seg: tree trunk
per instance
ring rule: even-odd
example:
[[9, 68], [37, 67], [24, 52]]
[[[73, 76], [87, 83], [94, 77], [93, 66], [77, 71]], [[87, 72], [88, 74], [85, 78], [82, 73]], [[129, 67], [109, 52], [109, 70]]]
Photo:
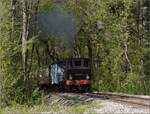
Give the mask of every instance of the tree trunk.
[[[150, 1], [148, 0], [147, 0], [148, 2], [148, 16], [147, 14], [148, 18], [148, 21], [147, 19], [148, 25], [147, 23], [148, 27], [148, 35], [149, 45], [150, 43]], [[150, 45], [149, 46], [150, 48]]]
[[141, 19], [141, 4], [140, 0], [138, 2], [137, 13], [138, 17], [137, 22], [137, 28], [138, 36], [140, 40], [139, 39], [139, 43], [141, 39], [140, 33], [140, 29]]
[[[23, 18], [22, 33], [22, 61], [23, 73], [25, 86], [25, 90], [27, 88], [27, 82], [28, 78], [27, 69], [27, 45], [26, 41], [27, 43], [28, 33], [28, 23], [27, 8], [27, 0], [23, 0], [22, 3], [23, 14]], [[27, 92], [25, 91], [26, 93], [24, 94], [27, 94]]]
[[12, 10], [11, 23], [11, 34], [10, 38], [12, 39], [10, 39], [11, 41], [14, 37], [14, 33], [15, 19], [15, 11], [16, 7], [15, 9], [16, 0], [11, 0], [11, 6]]
[[88, 56], [90, 64], [91, 68], [92, 67], [93, 61], [93, 52], [91, 42], [89, 37], [88, 42]]
[[89, 37], [88, 39], [88, 45], [87, 43], [88, 49], [88, 56], [89, 62], [91, 69], [91, 79], [94, 83], [93, 70], [93, 52], [92, 45]]

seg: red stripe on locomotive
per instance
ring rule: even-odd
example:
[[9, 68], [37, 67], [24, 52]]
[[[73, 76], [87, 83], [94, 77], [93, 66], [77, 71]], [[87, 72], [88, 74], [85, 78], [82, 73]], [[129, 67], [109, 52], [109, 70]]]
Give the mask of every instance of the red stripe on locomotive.
[[89, 84], [90, 82], [90, 80], [80, 80], [80, 84]]
[[66, 80], [66, 85], [72, 85], [70, 84], [74, 85], [85, 84], [90, 84], [90, 80]]

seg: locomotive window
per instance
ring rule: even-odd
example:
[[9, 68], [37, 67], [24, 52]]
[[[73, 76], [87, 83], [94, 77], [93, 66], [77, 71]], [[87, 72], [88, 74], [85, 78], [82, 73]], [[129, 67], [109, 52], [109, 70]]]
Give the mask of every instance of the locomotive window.
[[70, 67], [72, 67], [72, 61], [70, 61]]
[[84, 67], [88, 67], [88, 61], [84, 61]]
[[81, 66], [81, 61], [74, 61], [74, 65], [77, 66]]
[[67, 64], [70, 69], [73, 65], [72, 62], [73, 61], [68, 61]]

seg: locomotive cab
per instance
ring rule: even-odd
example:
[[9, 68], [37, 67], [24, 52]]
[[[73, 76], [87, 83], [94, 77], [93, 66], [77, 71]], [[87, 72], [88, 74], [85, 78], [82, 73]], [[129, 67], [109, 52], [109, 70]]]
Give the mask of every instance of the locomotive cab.
[[89, 88], [90, 81], [91, 75], [90, 77], [91, 72], [90, 67], [89, 60], [84, 58], [75, 58], [73, 59], [69, 59], [67, 62], [66, 78], [65, 76], [66, 80], [66, 86], [67, 90], [88, 90]]

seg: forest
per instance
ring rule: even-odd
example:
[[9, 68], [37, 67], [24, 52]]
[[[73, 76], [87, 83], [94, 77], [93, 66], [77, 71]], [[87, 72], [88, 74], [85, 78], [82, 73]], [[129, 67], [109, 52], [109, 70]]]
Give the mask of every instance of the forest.
[[34, 105], [37, 100], [42, 99], [43, 91], [40, 91], [38, 83], [41, 77], [46, 77], [47, 75], [46, 70], [53, 61], [61, 60], [72, 57], [80, 57], [89, 58], [92, 62], [92, 81], [90, 89], [93, 91], [118, 92], [123, 93], [143, 95], [150, 95], [150, 75], [149, 77], [150, 69], [150, 52], [149, 48], [150, 44], [150, 0], [0, 0], [0, 107], [6, 107], [15, 104], [21, 104]]

